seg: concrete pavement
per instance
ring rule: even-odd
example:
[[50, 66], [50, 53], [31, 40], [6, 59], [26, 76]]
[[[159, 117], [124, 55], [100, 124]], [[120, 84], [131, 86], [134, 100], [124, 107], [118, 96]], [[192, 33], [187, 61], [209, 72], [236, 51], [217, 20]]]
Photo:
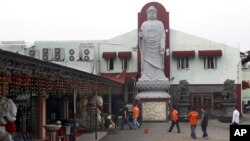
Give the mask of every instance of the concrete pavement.
[[[136, 129], [130, 130], [128, 126], [124, 126], [124, 130], [119, 130], [117, 134], [108, 134], [105, 132], [98, 132], [98, 141], [152, 141], [188, 141], [193, 140], [190, 136], [191, 131], [190, 127], [188, 123], [181, 122], [180, 125], [181, 133], [177, 133], [177, 129], [178, 128], [174, 127], [171, 133], [167, 132], [170, 126], [170, 123], [166, 122], [145, 122], [147, 123], [143, 123], [142, 127], [140, 129]], [[215, 141], [229, 141], [229, 129], [230, 123], [223, 123], [216, 119], [211, 119], [209, 120], [208, 129], [208, 140]], [[76, 140], [79, 141], [95, 141], [95, 134], [91, 134], [87, 135], [86, 134], [81, 136]], [[196, 129], [197, 141], [204, 140], [206, 140], [202, 138], [202, 133], [200, 125], [198, 125]], [[245, 117], [241, 118], [241, 124], [246, 124], [250, 125], [250, 115], [244, 116], [243, 114], [243, 116]], [[149, 128], [149, 133], [147, 134], [144, 133], [144, 128]]]
[[[191, 130], [189, 125], [190, 124], [181, 122], [180, 125], [181, 133], [177, 133], [177, 130], [175, 126], [171, 133], [167, 131], [170, 127], [170, 123], [164, 122], [160, 122], [162, 123], [144, 123], [142, 127], [139, 129], [130, 130], [128, 129], [119, 131], [119, 133], [114, 135], [110, 134], [102, 138], [100, 141], [111, 141], [109, 140], [116, 141], [167, 141], [187, 141], [192, 140], [190, 136]], [[229, 124], [223, 123], [221, 123], [217, 120], [210, 120], [209, 123], [208, 130], [209, 140], [216, 141], [229, 141]], [[203, 140], [202, 138], [202, 134], [200, 126], [198, 125], [196, 129], [197, 140]], [[144, 128], [149, 128], [149, 133], [147, 134], [144, 133]]]
[[94, 141], [98, 141], [102, 138], [107, 135], [107, 132], [97, 132], [97, 140], [96, 140], [96, 136], [95, 133], [90, 133], [84, 134], [76, 138], [76, 141]]

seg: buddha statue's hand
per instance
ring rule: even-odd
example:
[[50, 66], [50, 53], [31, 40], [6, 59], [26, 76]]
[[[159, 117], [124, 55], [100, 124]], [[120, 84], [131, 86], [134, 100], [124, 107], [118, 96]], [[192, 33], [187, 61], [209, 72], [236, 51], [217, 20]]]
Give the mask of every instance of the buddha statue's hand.
[[160, 54], [163, 55], [164, 55], [164, 50], [165, 52], [164, 48], [160, 48]]
[[143, 33], [141, 29], [138, 33], [138, 37], [141, 38], [143, 37]]

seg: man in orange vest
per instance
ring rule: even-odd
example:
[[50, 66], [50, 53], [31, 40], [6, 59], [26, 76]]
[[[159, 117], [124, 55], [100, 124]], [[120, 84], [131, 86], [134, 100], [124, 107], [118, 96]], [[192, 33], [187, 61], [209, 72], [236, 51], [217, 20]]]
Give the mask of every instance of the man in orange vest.
[[190, 111], [188, 116], [189, 118], [189, 123], [191, 127], [191, 137], [194, 139], [196, 139], [196, 131], [195, 133], [197, 123], [198, 121], [199, 115], [195, 108], [193, 108], [191, 112]]
[[176, 109], [177, 108], [172, 108], [171, 119], [172, 124], [171, 125], [169, 130], [167, 131], [170, 132], [171, 132], [174, 126], [175, 124], [178, 130], [178, 133], [180, 133], [180, 130], [178, 120], [178, 113]]
[[135, 102], [133, 109], [133, 118], [134, 128], [140, 128], [140, 123], [139, 125], [138, 119], [140, 112], [139, 108]]

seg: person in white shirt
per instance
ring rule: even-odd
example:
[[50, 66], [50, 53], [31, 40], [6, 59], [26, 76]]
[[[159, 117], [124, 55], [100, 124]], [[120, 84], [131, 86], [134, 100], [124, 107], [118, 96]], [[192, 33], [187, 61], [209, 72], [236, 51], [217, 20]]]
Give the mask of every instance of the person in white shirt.
[[239, 124], [239, 120], [240, 114], [238, 110], [237, 111], [237, 106], [235, 106], [235, 110], [233, 111], [232, 124], [234, 125], [238, 125]]

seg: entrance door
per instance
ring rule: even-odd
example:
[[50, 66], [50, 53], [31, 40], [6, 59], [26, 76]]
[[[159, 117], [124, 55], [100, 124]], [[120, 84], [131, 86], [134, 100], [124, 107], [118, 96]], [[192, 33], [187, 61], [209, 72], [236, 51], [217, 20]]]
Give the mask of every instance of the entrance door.
[[195, 107], [197, 111], [201, 112], [200, 111], [201, 107], [205, 107], [208, 113], [211, 114], [212, 110], [212, 95], [210, 94], [192, 94], [192, 107]]

